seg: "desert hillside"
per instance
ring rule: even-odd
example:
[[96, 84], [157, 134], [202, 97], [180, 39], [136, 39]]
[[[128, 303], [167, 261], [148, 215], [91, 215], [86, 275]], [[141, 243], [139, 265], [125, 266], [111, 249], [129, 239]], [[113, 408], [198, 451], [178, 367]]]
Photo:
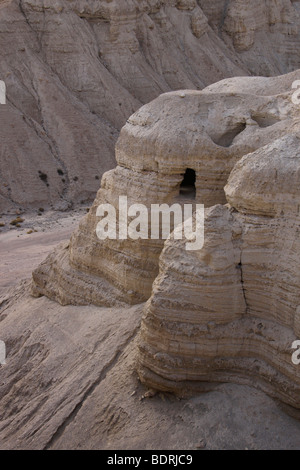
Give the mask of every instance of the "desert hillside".
[[[93, 206], [69, 239], [73, 223], [77, 225], [80, 214], [65, 217], [57, 227], [46, 213], [38, 222], [39, 233], [27, 234], [23, 227], [2, 234], [0, 253], [3, 265], [0, 287], [0, 331], [7, 348], [6, 364], [1, 366], [0, 403], [0, 449], [294, 449], [299, 448], [300, 368], [292, 359], [292, 345], [300, 334], [299, 255], [299, 107], [291, 87], [300, 71], [273, 78], [248, 77], [224, 80], [201, 91], [170, 92], [162, 95], [131, 116], [121, 132], [116, 151], [118, 166], [105, 175]], [[196, 168], [195, 201], [206, 201], [204, 247], [196, 251], [185, 251], [185, 240], [99, 240], [96, 236], [97, 217], [96, 208], [105, 200], [116, 206], [119, 194], [127, 194], [131, 202], [186, 202], [186, 196], [180, 196], [180, 182], [185, 167]], [[31, 279], [19, 282], [41, 260]]]
[[35, 207], [67, 209], [74, 204], [93, 200], [104, 172], [115, 166], [114, 146], [120, 130], [130, 115], [141, 106], [165, 92], [180, 89], [199, 89], [227, 77], [253, 75], [269, 76], [282, 74], [299, 68], [300, 24], [299, 16], [300, 2], [287, 0], [255, 0], [248, 2], [237, 0], [217, 0], [213, 2], [202, 0], [112, 0], [0, 0], [0, 77], [7, 85], [7, 106], [0, 106], [0, 134], [1, 144], [0, 173], [0, 211], [18, 207]]
[[[195, 450], [212, 449], [300, 449], [300, 345], [300, 279], [300, 93], [300, 1], [280, 0], [68, 0], [0, 0], [0, 84], [6, 83], [7, 99], [0, 109], [0, 450], [104, 449]], [[189, 203], [190, 213], [184, 222], [175, 218], [166, 237], [158, 231], [151, 212], [154, 205], [176, 205], [181, 214]], [[106, 213], [114, 214], [111, 233], [119, 231], [126, 218], [126, 236], [99, 237], [99, 220]], [[177, 238], [186, 221], [193, 232]], [[122, 215], [122, 198], [133, 211]], [[144, 209], [145, 219], [132, 219]], [[198, 226], [200, 209], [204, 218]]]

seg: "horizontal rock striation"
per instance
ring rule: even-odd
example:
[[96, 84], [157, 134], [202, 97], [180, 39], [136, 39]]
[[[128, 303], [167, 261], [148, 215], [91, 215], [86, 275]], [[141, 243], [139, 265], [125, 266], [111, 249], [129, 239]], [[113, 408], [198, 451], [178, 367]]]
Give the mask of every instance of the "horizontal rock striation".
[[180, 391], [187, 389], [201, 389], [204, 382], [230, 382], [254, 384], [273, 396], [295, 407], [300, 409], [300, 368], [292, 362], [292, 344], [300, 335], [300, 277], [299, 200], [300, 156], [299, 152], [300, 136], [299, 132], [279, 139], [244, 157], [235, 165], [225, 189], [228, 205], [216, 205], [207, 210], [205, 216], [205, 241], [203, 249], [197, 252], [185, 251], [185, 240], [168, 239], [160, 258], [160, 272], [153, 285], [153, 291], [145, 309], [139, 343], [139, 376], [147, 386], [161, 390]]
[[[295, 129], [299, 118], [299, 107], [293, 103], [291, 85], [297, 76], [295, 72], [284, 77], [265, 79], [244, 78], [245, 82], [224, 81], [215, 92], [212, 86], [202, 91], [179, 91], [164, 94], [132, 115], [122, 130], [116, 148], [117, 167], [104, 175], [97, 197], [88, 215], [83, 219], [78, 230], [73, 235], [68, 248], [61, 248], [33, 273], [33, 295], [46, 295], [63, 303], [95, 303], [99, 305], [112, 305], [116, 302], [138, 303], [147, 300], [151, 294], [152, 284], [158, 273], [158, 262], [165, 240], [109, 240], [101, 241], [97, 238], [96, 229], [99, 219], [96, 214], [99, 205], [109, 203], [118, 211], [119, 196], [128, 196], [128, 206], [140, 202], [150, 210], [152, 204], [201, 203], [208, 207], [226, 202], [224, 188], [232, 168], [246, 154], [254, 151]], [[179, 191], [187, 169], [195, 170], [195, 199], [188, 199]], [[273, 92], [268, 95], [268, 88]]]

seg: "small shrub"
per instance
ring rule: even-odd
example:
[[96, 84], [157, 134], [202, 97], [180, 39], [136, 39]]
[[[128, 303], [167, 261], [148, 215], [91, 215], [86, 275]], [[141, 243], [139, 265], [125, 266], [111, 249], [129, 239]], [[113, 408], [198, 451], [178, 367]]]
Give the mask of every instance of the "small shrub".
[[44, 173], [41, 171], [39, 171], [39, 178], [44, 182], [47, 184], [48, 179], [48, 175]]
[[10, 224], [10, 225], [15, 226], [20, 226], [18, 227], [22, 226], [20, 224], [24, 222], [24, 219], [23, 219], [19, 217], [17, 217], [17, 218], [11, 221]]

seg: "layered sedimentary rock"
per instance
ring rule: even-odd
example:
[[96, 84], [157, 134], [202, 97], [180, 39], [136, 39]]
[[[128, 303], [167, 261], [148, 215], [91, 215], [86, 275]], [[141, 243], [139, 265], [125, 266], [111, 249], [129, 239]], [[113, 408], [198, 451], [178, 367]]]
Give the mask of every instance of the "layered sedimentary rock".
[[223, 382], [254, 383], [272, 395], [300, 409], [300, 368], [292, 362], [292, 344], [300, 335], [300, 270], [299, 208], [300, 168], [300, 136], [298, 123], [298, 132], [280, 139], [246, 156], [235, 165], [225, 189], [228, 205], [216, 205], [206, 210], [205, 217], [205, 240], [203, 250], [188, 252], [185, 248], [185, 240], [167, 240], [160, 259], [160, 272], [153, 285], [153, 291], [145, 309], [139, 347], [139, 372], [141, 380], [150, 387], [165, 390], [200, 389], [203, 382]]
[[269, 0], [264, 1], [254, 0], [247, 2], [236, 0], [207, 2], [204, 0], [200, 0], [199, 3], [211, 26], [222, 38], [225, 43], [232, 46], [245, 65], [259, 75], [273, 75], [275, 70], [283, 65], [282, 56], [284, 48], [288, 53], [288, 61], [284, 64], [290, 66], [294, 64], [297, 68], [297, 46], [299, 39], [299, 31], [296, 24], [299, 13], [300, 1], [292, 2], [288, 0], [279, 1]]
[[0, 368], [0, 450], [7, 450], [101, 450], [147, 448], [155, 452], [160, 449], [179, 449], [189, 451], [198, 447], [210, 449], [299, 449], [299, 421], [286, 415], [273, 400], [251, 387], [232, 384], [219, 384], [214, 391], [182, 400], [160, 393], [150, 399], [143, 399], [146, 389], [139, 382], [135, 372], [136, 354], [136, 335], [140, 327], [142, 306], [108, 309], [90, 306], [82, 307], [62, 307], [45, 298], [33, 299], [28, 296], [26, 286], [0, 296], [0, 313], [1, 339], [5, 341], [8, 355], [6, 365]]
[[128, 117], [143, 104], [155, 98], [162, 93], [182, 88], [199, 89], [227, 77], [257, 74], [274, 75], [289, 72], [299, 67], [299, 2], [269, 0], [246, 2], [231, 0], [198, 1], [194, 0], [120, 0], [116, 1], [96, 0], [1, 0], [0, 5], [0, 78], [7, 84], [7, 104], [0, 106], [0, 130], [1, 148], [0, 171], [0, 211], [16, 206], [66, 208], [73, 204], [93, 198], [98, 188], [102, 174], [115, 166], [114, 147], [120, 130]]
[[195, 172], [195, 197], [190, 202], [203, 204], [207, 207], [227, 202], [223, 190], [233, 166], [246, 154], [256, 150], [297, 128], [299, 117], [299, 105], [294, 103], [292, 85], [298, 76], [297, 72], [282, 77], [266, 79], [252, 78], [232, 79], [210, 87], [202, 91], [182, 91], [166, 93], [142, 108], [131, 117], [123, 128], [116, 149], [117, 167], [104, 175], [101, 186], [94, 204], [67, 246], [57, 249], [33, 274], [33, 295], [46, 295], [63, 303], [110, 305], [124, 302], [132, 304], [147, 300], [151, 294], [152, 284], [158, 273], [158, 260], [165, 240], [137, 239], [99, 241], [95, 230], [100, 219], [96, 214], [99, 205], [109, 203], [115, 208], [118, 216], [120, 196], [128, 196], [128, 205], [142, 203], [150, 210], [152, 204], [175, 203], [183, 204], [188, 201], [179, 191], [187, 168]]

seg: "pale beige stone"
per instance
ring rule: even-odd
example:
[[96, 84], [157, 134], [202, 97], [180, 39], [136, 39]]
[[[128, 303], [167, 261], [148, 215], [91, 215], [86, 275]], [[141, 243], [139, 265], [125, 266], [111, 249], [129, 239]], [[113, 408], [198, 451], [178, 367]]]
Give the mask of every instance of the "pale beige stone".
[[165, 390], [201, 389], [204, 382], [230, 382], [254, 384], [270, 394], [295, 407], [300, 408], [300, 368], [292, 362], [292, 344], [300, 335], [299, 321], [300, 285], [299, 193], [300, 157], [299, 151], [300, 137], [299, 132], [294, 135], [288, 135], [246, 156], [235, 165], [225, 189], [228, 202], [226, 206], [216, 205], [206, 211], [204, 248], [198, 252], [185, 251], [185, 240], [177, 241], [170, 239], [166, 243], [160, 259], [160, 273], [153, 285], [152, 295], [146, 306], [141, 330], [139, 352], [139, 376], [149, 387]]
[[[245, 78], [241, 85], [238, 80], [234, 91], [232, 82], [223, 82], [216, 93], [211, 87], [203, 91], [191, 91], [166, 93], [142, 108], [131, 117], [123, 128], [116, 149], [117, 167], [104, 175], [97, 197], [87, 217], [83, 219], [77, 232], [73, 234], [69, 247], [57, 250], [44, 264], [33, 273], [33, 295], [44, 294], [65, 304], [70, 303], [109, 305], [122, 301], [134, 304], [148, 299], [152, 289], [152, 284], [158, 273], [158, 260], [164, 244], [164, 240], [112, 240], [100, 241], [96, 234], [96, 226], [100, 219], [96, 215], [97, 207], [103, 203], [110, 203], [118, 210], [119, 196], [128, 196], [128, 205], [141, 202], [150, 210], [151, 204], [173, 203], [178, 202], [182, 204], [188, 202], [180, 193], [180, 185], [187, 167], [196, 171], [196, 197], [192, 202], [202, 203], [207, 207], [226, 202], [224, 188], [232, 168], [243, 155], [262, 147], [296, 128], [300, 110], [292, 101], [293, 92], [291, 85], [297, 76], [296, 72], [278, 79], [260, 79]], [[269, 80], [272, 94], [268, 95]], [[248, 81], [249, 92], [244, 91], [247, 86]]]

